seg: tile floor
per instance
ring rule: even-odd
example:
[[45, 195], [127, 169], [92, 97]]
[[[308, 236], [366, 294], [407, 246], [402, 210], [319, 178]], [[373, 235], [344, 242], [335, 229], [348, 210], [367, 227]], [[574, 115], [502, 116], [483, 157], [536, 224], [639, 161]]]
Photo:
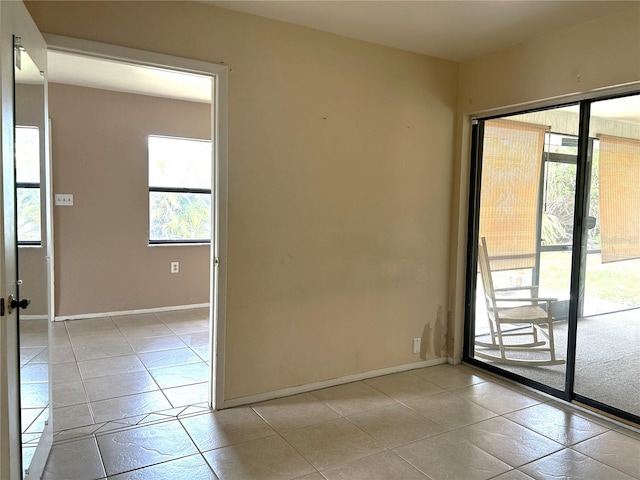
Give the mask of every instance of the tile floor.
[[29, 465], [45, 428], [45, 423], [49, 416], [49, 371], [47, 345], [49, 323], [47, 319], [26, 319], [20, 318], [20, 348], [19, 352], [21, 387], [20, 386], [21, 403], [22, 449], [23, 465]]
[[59, 323], [54, 328], [54, 444], [45, 472], [44, 479], [90, 480], [95, 479], [303, 479], [308, 480], [357, 479], [508, 480], [566, 478], [602, 480], [640, 478], [640, 432], [597, 417], [498, 379], [471, 367], [443, 365], [375, 378], [252, 405], [213, 412], [206, 408], [206, 366], [208, 340], [206, 310]]
[[208, 308], [163, 313], [120, 316], [107, 318], [54, 322], [52, 340], [52, 361], [54, 440], [90, 432], [104, 431], [123, 424], [134, 424], [149, 414], [159, 412], [173, 416], [177, 409], [192, 405], [206, 409], [209, 347]]

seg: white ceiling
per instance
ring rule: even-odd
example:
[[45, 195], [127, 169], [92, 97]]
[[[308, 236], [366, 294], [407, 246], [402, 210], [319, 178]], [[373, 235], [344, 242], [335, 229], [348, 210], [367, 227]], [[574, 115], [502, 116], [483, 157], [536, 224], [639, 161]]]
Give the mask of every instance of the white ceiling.
[[223, 1], [210, 0], [205, 2], [225, 8], [310, 27], [374, 43], [455, 61], [462, 61], [500, 49], [558, 30], [595, 19], [633, 6], [634, 1], [530, 0], [415, 0], [411, 1], [397, 0], [372, 1], [368, 0], [333, 1], [322, 0], [256, 1], [249, 0]]
[[49, 51], [47, 56], [48, 70], [48, 82], [59, 83], [124, 92], [184, 100], [203, 103], [211, 103], [211, 77], [201, 75], [189, 74], [149, 67], [145, 67], [85, 56], [53, 51]]
[[[452, 60], [460, 61], [513, 45], [546, 33], [591, 20], [632, 6], [634, 1], [480, 0], [415, 1], [393, 0], [372, 1], [368, 0], [339, 0], [239, 1], [204, 1], [209, 4], [310, 27], [379, 44]], [[53, 82], [209, 103], [211, 99], [211, 86], [209, 78], [91, 58], [83, 56], [50, 51], [48, 55], [48, 80]]]

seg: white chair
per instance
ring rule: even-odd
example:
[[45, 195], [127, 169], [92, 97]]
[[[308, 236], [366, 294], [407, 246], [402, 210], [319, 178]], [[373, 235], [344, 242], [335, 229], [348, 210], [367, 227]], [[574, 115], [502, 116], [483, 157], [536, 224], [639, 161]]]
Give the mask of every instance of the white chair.
[[[494, 288], [486, 240], [483, 236], [479, 245], [478, 257], [490, 329], [490, 342], [475, 341], [475, 356], [505, 364], [531, 366], [558, 365], [565, 364], [564, 360], [556, 358], [555, 351], [551, 302], [558, 299], [538, 297], [538, 286], [526, 286], [502, 288]], [[526, 355], [508, 355], [512, 352], [530, 352]], [[506, 324], [519, 327], [505, 330]], [[539, 304], [546, 304], [546, 308], [542, 308]], [[530, 292], [528, 296], [524, 294], [527, 290]], [[497, 352], [492, 354], [492, 350]]]

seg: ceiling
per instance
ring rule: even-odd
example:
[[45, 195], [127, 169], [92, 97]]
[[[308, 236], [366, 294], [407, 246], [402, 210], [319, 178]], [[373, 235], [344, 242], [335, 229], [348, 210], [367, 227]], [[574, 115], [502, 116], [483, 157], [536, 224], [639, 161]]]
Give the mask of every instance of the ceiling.
[[[513, 45], [553, 31], [589, 21], [631, 7], [634, 2], [625, 1], [467, 0], [430, 1], [418, 0], [411, 1], [397, 0], [370, 1], [366, 0], [332, 1], [326, 0], [262, 1], [203, 1], [221, 7], [306, 26], [370, 42], [451, 60], [460, 61]], [[209, 103], [211, 98], [211, 86], [209, 77], [179, 73], [153, 68], [142, 67], [77, 55], [50, 51], [48, 55], [48, 80], [53, 82]]]
[[305, 26], [378, 44], [455, 61], [462, 61], [500, 49], [555, 31], [585, 22], [632, 7], [635, 1], [502, 0], [415, 0], [411, 1], [397, 0], [372, 1], [368, 0], [333, 1], [322, 0], [256, 1], [249, 0], [223, 1], [210, 0], [205, 2], [229, 9]]

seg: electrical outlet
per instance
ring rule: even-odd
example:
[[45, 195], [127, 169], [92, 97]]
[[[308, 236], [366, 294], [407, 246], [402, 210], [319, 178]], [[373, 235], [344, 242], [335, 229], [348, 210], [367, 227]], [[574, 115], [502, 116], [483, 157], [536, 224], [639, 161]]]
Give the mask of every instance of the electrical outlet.
[[73, 194], [55, 194], [54, 202], [56, 206], [73, 206], [74, 202], [73, 201]]
[[421, 338], [414, 338], [413, 343], [413, 353], [420, 353], [421, 345]]
[[171, 273], [179, 273], [179, 262], [171, 262]]

